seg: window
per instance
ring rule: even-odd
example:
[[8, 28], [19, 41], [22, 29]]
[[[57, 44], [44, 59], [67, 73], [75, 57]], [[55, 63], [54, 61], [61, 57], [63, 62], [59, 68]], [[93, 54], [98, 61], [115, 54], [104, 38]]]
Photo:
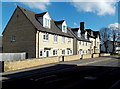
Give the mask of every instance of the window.
[[40, 50], [40, 56], [43, 56], [43, 52], [44, 51]]
[[83, 45], [84, 47], [84, 43], [83, 41]]
[[67, 52], [68, 56], [70, 54], [70, 50], [68, 50]]
[[48, 34], [46, 33], [44, 33], [43, 38], [44, 40], [48, 40]]
[[72, 54], [72, 50], [67, 50], [67, 54], [69, 55]]
[[68, 43], [71, 43], [71, 38], [68, 38]]
[[11, 41], [15, 41], [15, 36], [13, 34], [11, 37]]
[[81, 45], [81, 41], [79, 41], [80, 46]]
[[57, 42], [58, 38], [58, 36], [56, 35], [54, 35], [54, 42]]
[[45, 19], [45, 27], [50, 28], [50, 20], [46, 18]]
[[62, 29], [62, 32], [65, 32], [66, 34], [67, 30], [67, 26], [64, 25]]
[[62, 50], [62, 54], [66, 55], [65, 54], [65, 50]]
[[62, 37], [62, 43], [65, 43], [65, 37]]
[[57, 50], [53, 50], [53, 55], [57, 55]]
[[85, 39], [87, 39], [87, 31], [85, 34]]

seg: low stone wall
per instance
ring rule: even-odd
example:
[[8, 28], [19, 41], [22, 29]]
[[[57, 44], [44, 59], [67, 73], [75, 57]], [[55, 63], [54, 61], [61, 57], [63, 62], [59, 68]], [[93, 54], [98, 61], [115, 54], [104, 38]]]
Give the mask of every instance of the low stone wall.
[[82, 58], [83, 59], [93, 58], [92, 57], [92, 55], [90, 54], [85, 54], [87, 55], [83, 55]]
[[8, 61], [4, 62], [4, 70], [5, 72], [8, 71], [16, 70], [26, 68], [37, 66], [47, 64], [59, 62], [58, 58], [59, 59], [58, 57], [49, 57], [47, 58], [34, 59], [30, 59], [19, 61], [13, 61], [9, 62], [11, 61], [6, 62]]
[[110, 53], [101, 53], [100, 56], [110, 56]]
[[100, 56], [100, 54], [92, 54], [92, 57], [95, 58]]
[[64, 61], [68, 61], [79, 60], [80, 59], [80, 55], [69, 55], [71, 56], [66, 56], [64, 57]]

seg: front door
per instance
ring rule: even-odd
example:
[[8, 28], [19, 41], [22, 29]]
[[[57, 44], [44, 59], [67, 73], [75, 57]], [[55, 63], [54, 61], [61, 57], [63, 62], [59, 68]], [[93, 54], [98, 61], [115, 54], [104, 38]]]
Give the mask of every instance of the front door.
[[46, 57], [49, 57], [49, 50], [46, 50]]

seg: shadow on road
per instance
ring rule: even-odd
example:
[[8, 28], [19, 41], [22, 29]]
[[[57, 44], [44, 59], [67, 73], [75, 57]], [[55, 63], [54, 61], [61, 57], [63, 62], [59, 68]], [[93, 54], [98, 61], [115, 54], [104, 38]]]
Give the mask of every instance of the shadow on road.
[[19, 73], [5, 75], [2, 77], [6, 77], [10, 79], [6, 80], [4, 80], [3, 83], [3, 89], [14, 89], [21, 88], [34, 89], [89, 89], [87, 88], [94, 89], [120, 89], [120, 85], [115, 85], [116, 82], [120, 80], [120, 67], [115, 67], [97, 66], [79, 66], [73, 65], [59, 64], [54, 66], [43, 68], [37, 69], [35, 70], [27, 71]]

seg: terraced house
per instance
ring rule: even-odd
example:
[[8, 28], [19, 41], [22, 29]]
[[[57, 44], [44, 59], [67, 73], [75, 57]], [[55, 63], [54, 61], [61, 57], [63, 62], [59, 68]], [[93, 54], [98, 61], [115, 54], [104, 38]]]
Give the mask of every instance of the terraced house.
[[63, 21], [56, 21], [52, 20], [48, 12], [37, 14], [39, 13], [35, 13], [21, 7], [17, 6], [16, 10], [14, 12], [3, 33], [3, 52], [5, 53], [9, 53], [13, 52], [14, 53], [20, 52], [24, 52], [28, 53], [28, 58], [35, 58], [53, 56], [68, 55], [72, 55], [73, 53], [73, 37], [70, 33], [67, 27], [66, 21], [62, 20]]
[[7, 25], [3, 32], [3, 52], [6, 53], [16, 53], [25, 52], [28, 54], [28, 58], [37, 58], [42, 57], [57, 56], [66, 55], [87, 54], [96, 53], [96, 51], [93, 52], [97, 46], [99, 53], [99, 43], [96, 47], [96, 40], [97, 38], [99, 42], [99, 32], [94, 32], [94, 36], [90, 35], [93, 33], [88, 32], [91, 30], [88, 30], [84, 29], [84, 22], [81, 22], [80, 27], [80, 28], [69, 28], [65, 20], [57, 21], [53, 20], [50, 16], [48, 12], [40, 13], [36, 13], [28, 10], [18, 6], [17, 7]]
[[73, 50], [73, 54], [79, 54], [80, 55], [87, 54], [100, 53], [100, 40], [99, 36], [100, 38], [99, 31], [93, 31], [90, 29], [85, 29], [84, 22], [81, 22], [80, 24], [80, 28], [71, 28], [71, 32], [70, 30], [71, 33], [74, 37], [74, 42], [73, 46], [74, 44], [73, 48], [74, 52]]

